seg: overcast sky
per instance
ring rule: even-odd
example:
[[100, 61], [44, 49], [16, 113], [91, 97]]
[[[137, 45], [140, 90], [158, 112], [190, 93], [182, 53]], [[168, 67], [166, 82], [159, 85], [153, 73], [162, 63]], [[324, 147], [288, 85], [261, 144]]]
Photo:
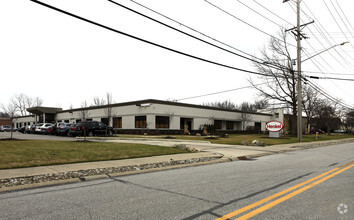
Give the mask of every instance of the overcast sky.
[[[0, 102], [5, 104], [16, 94], [24, 93], [29, 96], [42, 98], [44, 106], [67, 108], [71, 105], [78, 108], [84, 100], [91, 104], [95, 96], [104, 97], [106, 92], [111, 92], [115, 102], [122, 102], [153, 98], [162, 100], [171, 99], [181, 99], [200, 95], [249, 86], [248, 79], [254, 75], [208, 63], [178, 54], [96, 26], [45, 7], [28, 0], [1, 0], [0, 5], [1, 34], [0, 39], [0, 57], [1, 91]], [[239, 53], [243, 52], [260, 58], [259, 50], [265, 46], [272, 35], [276, 35], [281, 26], [292, 29], [296, 24], [295, 3], [284, 3], [280, 0], [180, 0], [176, 1], [156, 0], [135, 0], [150, 8], [181, 23], [177, 24], [129, 0], [116, 0], [121, 4], [188, 33]], [[303, 11], [301, 17], [304, 23], [315, 20], [314, 24], [308, 25], [304, 30], [309, 39], [301, 42], [304, 48], [303, 59], [340, 43], [350, 41], [346, 45], [333, 48], [303, 63], [303, 74], [327, 77], [354, 79], [354, 0], [302, 0], [301, 6]], [[256, 71], [249, 61], [198, 41], [154, 22], [105, 0], [42, 0], [46, 3], [134, 36], [201, 58], [247, 70]], [[332, 96], [352, 106], [354, 102], [354, 81], [342, 80], [317, 79], [312, 81]], [[180, 100], [182, 102], [198, 104], [208, 102], [229, 100], [238, 104], [244, 101], [252, 102], [260, 98], [254, 89], [243, 89], [201, 98]], [[200, 32], [238, 49], [236, 51], [188, 29], [184, 25], [191, 27]], [[289, 34], [289, 43], [296, 45], [295, 39]], [[297, 58], [295, 49], [292, 57]]]

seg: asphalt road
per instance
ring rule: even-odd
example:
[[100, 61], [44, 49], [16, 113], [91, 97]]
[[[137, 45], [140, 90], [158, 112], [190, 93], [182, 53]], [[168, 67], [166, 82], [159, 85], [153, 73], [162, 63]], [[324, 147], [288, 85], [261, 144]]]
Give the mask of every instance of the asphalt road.
[[[75, 137], [60, 136], [52, 135], [31, 134], [24, 134], [20, 132], [13, 132], [13, 138], [21, 139], [38, 140], [54, 140], [67, 141], [71, 141], [75, 140]], [[10, 138], [11, 136], [11, 132], [0, 132], [0, 138]]]
[[[115, 177], [72, 184], [46, 187], [12, 192], [0, 193], [0, 219], [215, 219], [229, 214], [232, 219], [252, 213], [254, 219], [354, 219], [354, 169], [353, 164], [347, 164], [354, 161], [354, 144], [350, 143], [266, 156], [246, 161], [238, 161], [163, 171], [120, 177]], [[240, 211], [237, 215], [231, 214], [236, 211]], [[266, 199], [270, 199], [264, 203], [260, 203]], [[247, 205], [252, 209], [246, 210]]]

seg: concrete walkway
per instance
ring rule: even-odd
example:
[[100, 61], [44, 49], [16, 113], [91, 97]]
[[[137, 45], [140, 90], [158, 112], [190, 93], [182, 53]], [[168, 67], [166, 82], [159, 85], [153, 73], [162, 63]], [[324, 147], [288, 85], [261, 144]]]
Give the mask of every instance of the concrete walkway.
[[92, 141], [123, 143], [138, 143], [171, 147], [176, 144], [181, 144], [198, 149], [201, 152], [195, 153], [181, 154], [158, 156], [142, 158], [81, 163], [58, 165], [13, 169], [6, 169], [0, 170], [0, 191], [4, 191], [4, 188], [16, 186], [21, 188], [22, 185], [47, 182], [52, 182], [55, 180], [62, 180], [69, 179], [79, 181], [90, 176], [105, 175], [105, 177], [112, 175], [118, 175], [135, 173], [144, 172], [151, 170], [171, 168], [172, 167], [221, 162], [252, 158], [262, 156], [315, 147], [333, 145], [343, 143], [354, 142], [354, 138], [341, 140], [303, 143], [298, 143], [260, 147], [250, 146], [213, 144], [206, 141], [190, 141], [171, 139], [121, 139], [91, 138]]

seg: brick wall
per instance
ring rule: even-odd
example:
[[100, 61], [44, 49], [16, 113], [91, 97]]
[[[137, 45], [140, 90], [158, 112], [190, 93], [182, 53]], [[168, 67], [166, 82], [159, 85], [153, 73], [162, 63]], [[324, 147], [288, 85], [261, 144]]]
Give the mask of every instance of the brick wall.
[[11, 120], [8, 118], [0, 118], [0, 126], [3, 125], [11, 125]]

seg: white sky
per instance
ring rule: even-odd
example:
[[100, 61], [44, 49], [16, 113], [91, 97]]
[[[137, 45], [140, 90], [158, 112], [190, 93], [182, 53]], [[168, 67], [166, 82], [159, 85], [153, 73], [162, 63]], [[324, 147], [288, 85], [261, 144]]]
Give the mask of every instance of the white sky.
[[[163, 100], [170, 99], [178, 99], [248, 86], [247, 79], [253, 76], [246, 73], [206, 63], [174, 53], [98, 27], [42, 6], [28, 0], [1, 0], [0, 5], [0, 61], [1, 87], [0, 103], [6, 104], [14, 94], [23, 93], [32, 97], [42, 97], [44, 106], [57, 106], [65, 109], [72, 105], [78, 108], [84, 100], [91, 104], [95, 96], [104, 97], [106, 92], [111, 92], [116, 102], [132, 101], [151, 98]], [[303, 0], [301, 6], [304, 11], [301, 15], [303, 22], [310, 22], [305, 13], [316, 21], [303, 30], [311, 38], [301, 43], [309, 55], [315, 54], [332, 46], [350, 40], [350, 44], [339, 46], [303, 63], [302, 67], [304, 74], [325, 77], [347, 78], [354, 79], [354, 0]], [[239, 68], [256, 71], [249, 61], [217, 49], [167, 28], [104, 0], [44, 0], [43, 2], [103, 24], [129, 34], [193, 55]], [[138, 2], [214, 38], [252, 55], [259, 56], [259, 50], [266, 45], [270, 37], [226, 14], [202, 0], [180, 0], [176, 1], [156, 0], [135, 0]], [[282, 18], [280, 19], [251, 0], [209, 0], [214, 4], [224, 9], [243, 20], [272, 35], [276, 35], [280, 28], [239, 3], [242, 2], [282, 26], [290, 28], [296, 25], [296, 15], [291, 5], [295, 8], [294, 3], [282, 3], [282, 0], [256, 0], [261, 4]], [[354, 100], [354, 81], [324, 80], [312, 80], [330, 94], [353, 106]], [[227, 93], [182, 101], [197, 104], [208, 102], [229, 100], [236, 103], [247, 101], [252, 102], [259, 98], [255, 90], [243, 89]], [[116, 0], [120, 3], [179, 29], [201, 38], [212, 41], [145, 9], [128, 0]], [[305, 71], [348, 74], [352, 75], [314, 74]], [[325, 4], [326, 3], [336, 18], [334, 21]], [[295, 39], [289, 35], [289, 42], [296, 45]], [[328, 32], [323, 37], [319, 31], [324, 31]], [[332, 2], [341, 16], [340, 18], [332, 4]], [[292, 57], [297, 58], [295, 49]], [[303, 53], [303, 60], [308, 56]]]

